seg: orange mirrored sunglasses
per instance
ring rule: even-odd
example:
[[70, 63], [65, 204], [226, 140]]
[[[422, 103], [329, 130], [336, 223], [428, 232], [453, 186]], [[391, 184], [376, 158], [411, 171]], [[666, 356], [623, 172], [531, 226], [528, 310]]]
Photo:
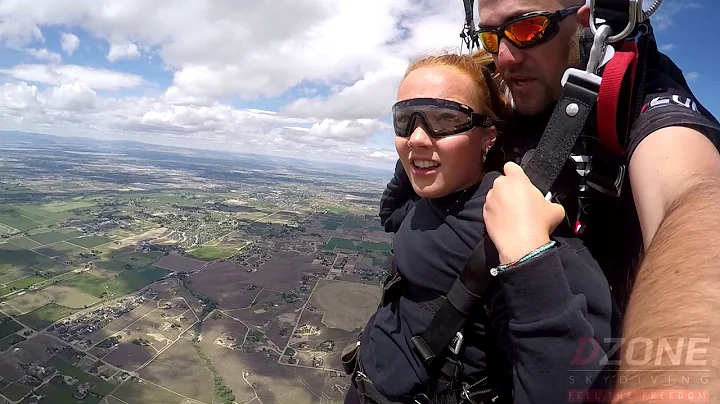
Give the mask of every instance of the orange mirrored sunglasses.
[[493, 54], [498, 53], [500, 41], [504, 38], [508, 39], [512, 44], [521, 49], [533, 47], [546, 42], [553, 38], [559, 31], [559, 23], [567, 17], [577, 12], [581, 6], [576, 6], [554, 12], [532, 12], [521, 15], [510, 20], [498, 27], [479, 27], [478, 31], [481, 44], [485, 50]]

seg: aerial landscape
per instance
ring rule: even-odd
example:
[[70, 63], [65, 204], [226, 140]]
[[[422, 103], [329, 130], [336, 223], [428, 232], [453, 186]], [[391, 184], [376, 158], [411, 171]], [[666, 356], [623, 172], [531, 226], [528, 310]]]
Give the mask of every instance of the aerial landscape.
[[379, 302], [391, 240], [377, 218], [379, 197], [393, 172], [291, 159], [177, 148], [122, 141], [111, 142], [15, 132], [0, 133], [0, 403], [203, 404], [341, 403], [350, 381], [340, 366], [341, 350], [353, 343]]

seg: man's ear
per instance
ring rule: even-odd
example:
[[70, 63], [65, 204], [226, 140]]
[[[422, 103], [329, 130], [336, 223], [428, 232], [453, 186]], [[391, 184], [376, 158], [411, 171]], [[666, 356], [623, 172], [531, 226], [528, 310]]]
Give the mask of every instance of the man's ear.
[[577, 14], [578, 23], [584, 28], [590, 27], [589, 26], [590, 10], [590, 6], [586, 4], [586, 5], [582, 6], [578, 11]]

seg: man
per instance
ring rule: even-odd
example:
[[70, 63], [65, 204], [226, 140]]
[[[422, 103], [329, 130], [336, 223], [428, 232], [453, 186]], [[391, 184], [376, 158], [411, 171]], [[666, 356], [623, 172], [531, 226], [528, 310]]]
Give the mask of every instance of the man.
[[[698, 360], [707, 359], [708, 367], [673, 367], [668, 357], [647, 361], [631, 361], [622, 360], [617, 380], [631, 380], [632, 384], [617, 383], [616, 388], [664, 388], [671, 386], [683, 389], [710, 389], [710, 398], [720, 393], [720, 376], [709, 365], [712, 359], [720, 359], [720, 318], [715, 311], [720, 305], [720, 250], [716, 247], [720, 237], [720, 157], [717, 148], [720, 129], [714, 117], [697, 112], [694, 98], [675, 81], [683, 78], [671, 78], [650, 65], [644, 88], [645, 108], [631, 128], [628, 154], [628, 181], [632, 189], [614, 200], [593, 205], [586, 242], [609, 276], [627, 273], [633, 257], [644, 248], [644, 256], [635, 272], [636, 276], [625, 316], [624, 339], [650, 339], [656, 348], [662, 339], [710, 337], [709, 343], [697, 346], [708, 351]], [[567, 68], [577, 65], [580, 59], [578, 37], [580, 29], [588, 26], [590, 10], [583, 0], [481, 0], [479, 4], [480, 30], [499, 27], [511, 20], [528, 12], [570, 10], [559, 14], [558, 33], [524, 46], [505, 37], [481, 36], [484, 47], [493, 54], [497, 71], [509, 86], [518, 113], [527, 118], [521, 126], [529, 133], [515, 132], [516, 136], [538, 139], [561, 93], [560, 79]], [[635, 358], [643, 356], [643, 344], [634, 344]], [[633, 241], [632, 234], [642, 236]]]
[[[621, 361], [616, 385], [618, 389], [660, 388], [709, 389], [709, 397], [720, 395], [720, 376], [711, 364], [713, 359], [720, 359], [720, 319], [715, 309], [720, 306], [720, 250], [716, 246], [720, 238], [720, 126], [686, 89], [682, 73], [654, 48], [645, 79], [643, 111], [632, 125], [626, 158], [628, 168], [620, 197], [597, 197], [589, 207], [588, 224], [583, 239], [606, 273], [618, 297], [627, 299]], [[590, 10], [583, 0], [480, 0], [479, 5], [481, 43], [493, 56], [497, 71], [509, 86], [519, 118], [513, 133], [505, 136], [505, 143], [495, 147], [513, 151], [518, 163], [526, 151], [536, 147], [561, 92], [561, 78], [565, 70], [580, 63], [579, 31], [588, 26]], [[388, 231], [396, 230], [414, 196], [401, 166], [384, 194], [380, 216]], [[504, 35], [486, 34], [516, 20], [527, 22], [527, 12], [553, 12], [546, 31], [523, 44]], [[684, 338], [683, 356], [691, 349], [696, 349], [695, 360], [706, 360], [707, 366], [686, 366], [688, 361], [674, 362], [657, 347], [668, 342], [674, 351], [678, 338]], [[527, 33], [526, 26], [519, 25], [517, 33]], [[689, 348], [687, 344], [692, 337], [696, 348]], [[588, 137], [598, 137], [590, 127]], [[655, 347], [640, 361], [650, 346]]]

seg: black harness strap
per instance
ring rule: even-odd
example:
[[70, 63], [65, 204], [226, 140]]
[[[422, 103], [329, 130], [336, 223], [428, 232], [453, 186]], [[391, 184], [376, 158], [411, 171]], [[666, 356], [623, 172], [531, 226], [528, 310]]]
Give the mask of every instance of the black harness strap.
[[424, 334], [411, 338], [415, 350], [428, 368], [434, 368], [438, 359], [443, 358], [447, 351], [457, 355], [462, 347], [463, 337], [461, 331], [473, 310], [480, 306], [492, 279], [488, 266], [488, 262], [493, 262], [492, 258], [488, 259], [488, 255], [494, 256], [494, 248], [489, 242], [489, 237], [487, 242], [478, 244], [472, 252], [465, 265], [460, 275], [456, 280], [447, 295], [443, 298], [439, 309], [435, 314]]
[[598, 19], [602, 19], [606, 21], [603, 23], [609, 25], [613, 33], [617, 34], [623, 31], [626, 27], [629, 21], [636, 18], [636, 16], [630, 14], [630, 9], [628, 0], [595, 0], [594, 5], [594, 16]]
[[391, 251], [388, 258], [387, 265], [387, 271], [388, 273], [383, 283], [383, 288], [382, 295], [380, 300], [379, 307], [383, 307], [390, 303], [396, 296], [401, 288], [400, 287], [403, 282], [403, 279], [394, 262], [394, 253]]
[[599, 89], [599, 84], [581, 76], [571, 74], [563, 88], [562, 95], [553, 112], [552, 116], [536, 149], [523, 169], [533, 184], [544, 194], [550, 191], [581, 134], [597, 100]]

